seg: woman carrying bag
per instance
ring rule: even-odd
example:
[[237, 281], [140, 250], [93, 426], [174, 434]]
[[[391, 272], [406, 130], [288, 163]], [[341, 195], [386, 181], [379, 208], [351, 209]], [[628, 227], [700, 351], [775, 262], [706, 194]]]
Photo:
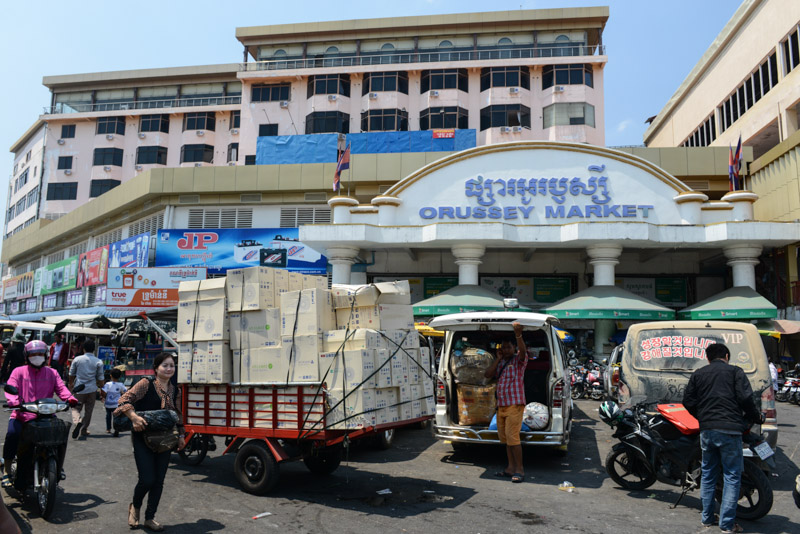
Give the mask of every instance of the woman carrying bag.
[[[164, 527], [154, 520], [163, 488], [163, 484], [169, 463], [172, 450], [177, 446], [178, 452], [185, 447], [183, 420], [180, 411], [180, 392], [170, 381], [176, 369], [174, 356], [168, 353], [161, 353], [154, 360], [155, 379], [142, 379], [121, 396], [118, 407], [114, 413], [115, 418], [121, 415], [127, 416], [132, 424], [132, 437], [134, 456], [138, 473], [138, 482], [134, 490], [133, 501], [129, 507], [128, 525], [136, 529], [139, 525], [140, 510], [144, 500], [145, 494], [149, 494], [143, 526], [154, 531], [163, 531]], [[155, 430], [140, 413], [151, 412], [173, 410], [177, 424], [169, 430], [162, 428]]]

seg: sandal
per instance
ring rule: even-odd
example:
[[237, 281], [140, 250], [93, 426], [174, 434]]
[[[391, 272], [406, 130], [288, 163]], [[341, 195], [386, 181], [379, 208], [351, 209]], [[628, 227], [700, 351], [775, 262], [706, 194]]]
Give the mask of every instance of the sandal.
[[521, 474], [516, 473], [512, 475], [511, 480], [514, 483], [520, 483], [524, 481], [524, 476]]
[[0, 480], [0, 486], [2, 486], [2, 488], [9, 488], [13, 485], [10, 481], [8, 474], [4, 474]]
[[511, 478], [513, 475], [504, 471], [499, 471], [501, 472], [496, 472], [494, 476], [496, 477], [505, 478]]

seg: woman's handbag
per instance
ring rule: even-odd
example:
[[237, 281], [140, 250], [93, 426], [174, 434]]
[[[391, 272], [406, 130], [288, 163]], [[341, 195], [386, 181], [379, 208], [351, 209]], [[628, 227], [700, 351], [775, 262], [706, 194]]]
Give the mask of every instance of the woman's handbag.
[[146, 446], [156, 453], [161, 453], [174, 450], [177, 446], [179, 442], [179, 435], [177, 429], [173, 427], [171, 430], [146, 430], [142, 433]]

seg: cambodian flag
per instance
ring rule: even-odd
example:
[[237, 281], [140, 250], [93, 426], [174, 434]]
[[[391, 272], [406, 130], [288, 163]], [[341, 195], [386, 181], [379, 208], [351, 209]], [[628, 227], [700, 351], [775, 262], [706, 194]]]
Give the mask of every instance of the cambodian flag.
[[735, 191], [740, 190], [742, 185], [740, 175], [742, 152], [742, 145], [741, 134], [740, 134], [736, 150], [734, 153], [731, 146], [729, 146], [729, 191]]
[[350, 145], [348, 145], [346, 149], [340, 158], [338, 162], [333, 182], [333, 191], [338, 192], [340, 188], [340, 176], [342, 171], [349, 169], [350, 163]]

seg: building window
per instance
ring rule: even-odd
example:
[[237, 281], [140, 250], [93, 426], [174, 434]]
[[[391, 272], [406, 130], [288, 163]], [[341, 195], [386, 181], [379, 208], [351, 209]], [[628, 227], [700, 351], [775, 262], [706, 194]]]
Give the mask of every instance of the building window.
[[236, 128], [240, 128], [240, 111], [233, 111], [231, 112], [230, 123], [230, 129]]
[[430, 90], [451, 89], [457, 89], [464, 92], [468, 92], [468, 75], [466, 69], [441, 69], [439, 70], [430, 70], [422, 71], [421, 78], [421, 94]]
[[254, 155], [246, 155], [245, 158], [245, 165], [248, 166], [252, 165], [256, 165], [256, 156]]
[[716, 128], [714, 115], [713, 114], [696, 129], [681, 145], [685, 147], [704, 147], [710, 145], [716, 138]]
[[167, 147], [157, 146], [142, 146], [137, 148], [136, 159], [136, 165], [152, 164], [167, 165]]
[[121, 167], [123, 163], [123, 149], [113, 148], [98, 148], [94, 150], [93, 166], [105, 166], [112, 165]]
[[[724, 132], [778, 83], [777, 55], [773, 53], [758, 66], [736, 89], [718, 108], [720, 117], [720, 132]], [[690, 137], [687, 142], [692, 142]]]
[[480, 131], [496, 127], [507, 127], [520, 126], [530, 128], [530, 108], [526, 106], [518, 104], [511, 104], [509, 105], [500, 105], [488, 106], [482, 109], [480, 113]]
[[61, 130], [61, 138], [75, 138], [76, 125], [71, 124], [69, 125], [62, 125]]
[[158, 115], [145, 115], [141, 117], [139, 132], [156, 132], [169, 133], [169, 115], [165, 114], [160, 114]]
[[546, 89], [556, 85], [585, 85], [593, 88], [593, 70], [591, 64], [569, 64], [567, 65], [547, 65], [543, 67], [542, 76], [542, 90]]
[[350, 78], [349, 74], [334, 74], [332, 75], [324, 75], [310, 76], [308, 82], [308, 99], [314, 95], [328, 95], [337, 94], [350, 97]]
[[260, 124], [259, 127], [259, 131], [258, 136], [278, 136], [278, 124]]
[[481, 69], [480, 90], [484, 91], [492, 87], [521, 87], [526, 89], [530, 89], [530, 75], [528, 67], [501, 67], [485, 68]]
[[236, 162], [238, 159], [238, 155], [239, 143], [232, 143], [228, 145], [227, 154], [227, 162]]
[[290, 98], [290, 92], [291, 88], [290, 84], [277, 84], [273, 85], [257, 85], [252, 87], [251, 96], [251, 102], [257, 102], [280, 101], [288, 101]]
[[21, 174], [17, 180], [17, 184], [18, 184], [15, 189], [15, 193], [19, 188], [21, 188], [26, 185], [27, 181], [28, 181], [30, 168], [28, 168]]
[[183, 129], [184, 131], [191, 130], [204, 130], [215, 131], [215, 112], [194, 112], [192, 113], [186, 113], [184, 117], [184, 124]]
[[408, 72], [383, 72], [381, 73], [365, 73], [362, 85], [362, 96], [370, 92], [390, 92], [397, 91], [408, 95]]
[[48, 184], [47, 193], [47, 200], [75, 200], [77, 197], [78, 182], [65, 182], [63, 183], [52, 183]]
[[441, 129], [468, 129], [468, 111], [460, 107], [435, 107], [422, 110], [420, 114], [420, 130]]
[[93, 198], [97, 197], [103, 194], [120, 185], [121, 181], [117, 180], [103, 179], [98, 180], [91, 180], [90, 193], [90, 197]]
[[326, 111], [322, 112], [314, 112], [306, 116], [306, 125], [305, 134], [328, 133], [349, 133], [349, 124], [350, 118], [349, 114], [344, 113], [337, 111]]
[[800, 30], [796, 29], [782, 43], [783, 48], [784, 66], [784, 75], [789, 73], [800, 64]]
[[101, 117], [97, 119], [96, 133], [97, 135], [104, 134], [112, 134], [125, 135], [125, 117]]
[[376, 109], [361, 113], [361, 129], [363, 132], [386, 131], [408, 131], [408, 112], [397, 109]]
[[71, 170], [72, 166], [73, 156], [60, 156], [58, 159], [58, 170]]
[[30, 161], [32, 155], [32, 151], [30, 149], [26, 154], [26, 163]]
[[30, 207], [38, 203], [38, 186], [32, 190], [28, 193], [27, 198], [27, 207]]
[[586, 103], [558, 103], [547, 106], [543, 109], [543, 128], [549, 128], [554, 126], [573, 125], [583, 125], [595, 127], [595, 111], [593, 105]]
[[183, 145], [181, 149], [181, 163], [192, 162], [201, 162], [212, 163], [214, 154], [214, 146], [203, 144], [190, 144], [188, 145]]

